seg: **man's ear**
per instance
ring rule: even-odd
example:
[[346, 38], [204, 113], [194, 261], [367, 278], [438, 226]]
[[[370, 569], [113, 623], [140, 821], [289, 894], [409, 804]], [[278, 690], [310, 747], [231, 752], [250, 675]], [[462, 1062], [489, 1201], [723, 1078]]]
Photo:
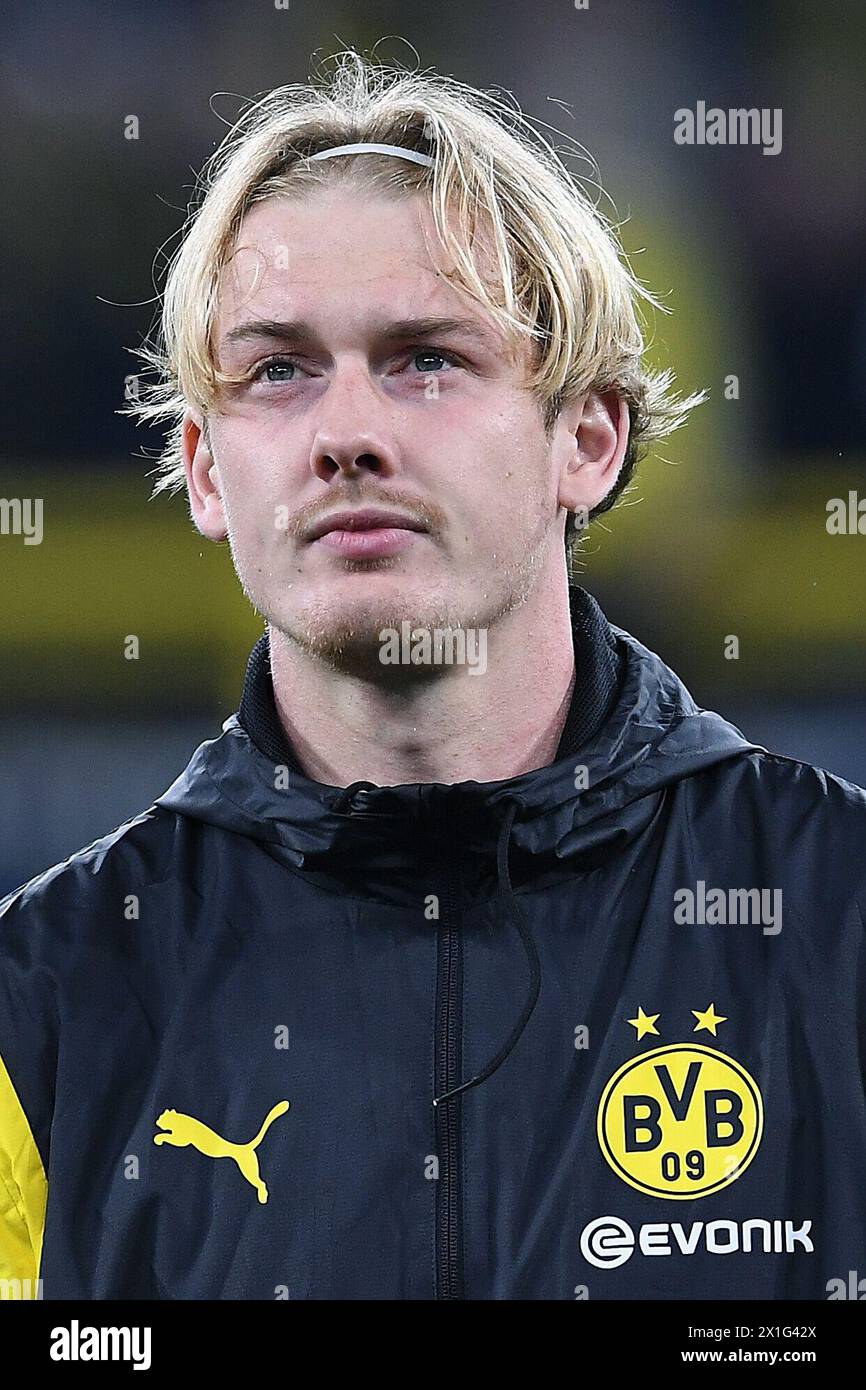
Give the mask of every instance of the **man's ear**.
[[184, 416], [182, 428], [182, 450], [192, 517], [197, 528], [206, 538], [216, 542], [224, 541], [228, 534], [222, 497], [218, 466], [214, 463], [209, 444], [206, 439], [202, 418], [189, 409]]
[[555, 426], [554, 445], [559, 465], [559, 504], [572, 512], [582, 509], [588, 514], [608, 495], [619, 477], [628, 443], [630, 423], [627, 401], [615, 392], [611, 391], [603, 394], [592, 392], [563, 406]]

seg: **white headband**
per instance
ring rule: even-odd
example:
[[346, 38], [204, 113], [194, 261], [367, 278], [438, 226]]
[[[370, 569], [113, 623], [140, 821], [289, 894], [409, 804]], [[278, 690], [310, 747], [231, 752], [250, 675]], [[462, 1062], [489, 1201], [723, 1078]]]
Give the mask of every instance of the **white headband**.
[[434, 166], [434, 160], [431, 156], [405, 148], [386, 144], [368, 143], [356, 143], [326, 149], [308, 157], [311, 160], [321, 160], [344, 154], [351, 154], [368, 151], [404, 158], [423, 165]]

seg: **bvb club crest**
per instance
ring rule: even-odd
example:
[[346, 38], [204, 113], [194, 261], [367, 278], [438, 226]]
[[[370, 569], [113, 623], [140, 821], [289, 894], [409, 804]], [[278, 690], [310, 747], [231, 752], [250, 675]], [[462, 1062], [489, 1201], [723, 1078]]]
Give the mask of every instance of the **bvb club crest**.
[[[698, 1040], [657, 1047], [631, 1058], [618, 1069], [605, 1086], [598, 1106], [597, 1135], [605, 1159], [624, 1182], [649, 1196], [686, 1201], [714, 1193], [734, 1182], [750, 1164], [759, 1146], [763, 1129], [763, 1105], [759, 1088], [747, 1070], [731, 1056]], [[715, 1039], [717, 1026], [727, 1020], [710, 1006], [706, 1011], [692, 1011], [699, 1022], [694, 1031], [708, 1030]], [[641, 1008], [629, 1023], [637, 1029], [638, 1040], [646, 1034], [659, 1034], [654, 1024], [660, 1015], [646, 1016]]]

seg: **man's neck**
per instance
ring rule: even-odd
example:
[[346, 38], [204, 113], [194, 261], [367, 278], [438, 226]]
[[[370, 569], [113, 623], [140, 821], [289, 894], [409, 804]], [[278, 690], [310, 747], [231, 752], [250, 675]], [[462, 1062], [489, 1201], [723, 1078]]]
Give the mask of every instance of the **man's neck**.
[[567, 585], [560, 592], [532, 598], [497, 621], [487, 634], [486, 671], [475, 675], [467, 664], [441, 668], [431, 679], [388, 688], [326, 668], [278, 631], [270, 628], [271, 670], [275, 705], [282, 728], [306, 777], [327, 785], [345, 786], [361, 778], [382, 786], [415, 783], [503, 780], [549, 764], [555, 758], [570, 707], [576, 675]]

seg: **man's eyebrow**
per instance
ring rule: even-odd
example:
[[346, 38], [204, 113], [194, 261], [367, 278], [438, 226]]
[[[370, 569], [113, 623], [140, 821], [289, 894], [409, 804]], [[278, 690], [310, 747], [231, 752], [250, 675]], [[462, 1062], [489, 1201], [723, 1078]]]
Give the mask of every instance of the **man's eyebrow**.
[[[400, 320], [387, 324], [379, 335], [387, 341], [457, 336], [473, 339], [488, 347], [495, 346], [491, 333], [477, 318], [427, 316]], [[225, 333], [224, 340], [226, 344], [264, 339], [281, 342], [310, 342], [317, 336], [311, 325], [302, 320], [285, 321], [272, 319], [257, 319], [240, 323]]]
[[385, 329], [382, 336], [389, 340], [413, 338], [433, 338], [443, 336], [461, 336], [477, 340], [489, 346], [494, 345], [491, 331], [477, 318], [427, 316], [402, 320], [391, 324]]

